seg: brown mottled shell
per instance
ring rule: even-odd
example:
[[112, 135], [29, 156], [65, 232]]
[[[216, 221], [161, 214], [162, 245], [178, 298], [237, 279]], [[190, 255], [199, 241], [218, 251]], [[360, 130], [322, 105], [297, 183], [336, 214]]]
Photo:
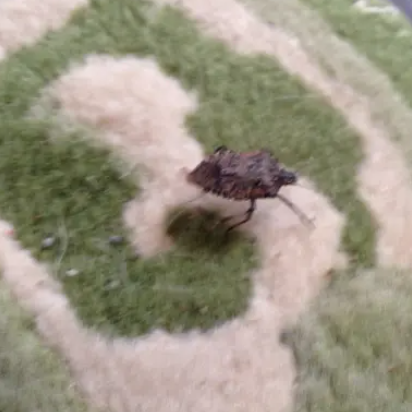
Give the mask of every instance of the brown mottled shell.
[[273, 197], [275, 197], [284, 182], [280, 177], [283, 170], [277, 159], [274, 158], [268, 150], [262, 150], [239, 153], [223, 147], [214, 150], [216, 151], [209, 155], [193, 170], [188, 175], [188, 181], [201, 187], [205, 192], [209, 192], [229, 199], [238, 200], [246, 200]]

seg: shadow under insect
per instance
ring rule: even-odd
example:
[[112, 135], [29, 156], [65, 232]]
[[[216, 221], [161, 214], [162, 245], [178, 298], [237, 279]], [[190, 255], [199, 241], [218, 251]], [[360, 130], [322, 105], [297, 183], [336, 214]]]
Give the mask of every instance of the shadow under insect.
[[244, 237], [238, 232], [227, 231], [229, 227], [229, 222], [224, 220], [224, 217], [216, 212], [199, 208], [187, 209], [180, 208], [173, 211], [169, 216], [167, 223], [167, 234], [175, 239], [176, 243], [180, 246], [190, 250], [204, 250], [210, 253], [221, 253], [226, 252]]

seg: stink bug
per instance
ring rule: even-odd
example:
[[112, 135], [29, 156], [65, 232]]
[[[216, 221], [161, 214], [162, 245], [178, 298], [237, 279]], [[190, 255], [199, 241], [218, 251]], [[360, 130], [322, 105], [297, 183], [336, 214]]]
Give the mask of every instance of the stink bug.
[[[297, 174], [282, 167], [272, 153], [266, 149], [249, 152], [236, 152], [224, 146], [219, 146], [196, 167], [187, 174], [187, 181], [202, 188], [204, 192], [214, 194], [221, 197], [237, 201], [250, 201], [250, 206], [244, 215], [244, 219], [228, 228], [228, 232], [238, 226], [250, 220], [256, 208], [256, 200], [266, 198], [278, 198], [297, 214], [302, 221], [311, 223], [309, 219], [289, 200], [279, 193], [282, 186], [296, 184], [298, 179]], [[225, 221], [232, 219], [234, 215], [221, 220]]]

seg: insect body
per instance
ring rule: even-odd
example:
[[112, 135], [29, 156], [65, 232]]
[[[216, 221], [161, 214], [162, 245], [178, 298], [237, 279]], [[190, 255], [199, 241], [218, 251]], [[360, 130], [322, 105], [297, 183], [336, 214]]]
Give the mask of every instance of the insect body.
[[[213, 153], [209, 155], [194, 169], [187, 176], [188, 181], [199, 186], [206, 192], [229, 199], [239, 201], [250, 200], [250, 207], [246, 212], [243, 220], [230, 227], [228, 231], [250, 220], [256, 208], [256, 200], [264, 198], [273, 198], [277, 197], [295, 212], [302, 220], [309, 220], [293, 203], [279, 193], [281, 186], [296, 184], [298, 177], [294, 172], [284, 169], [268, 150], [261, 150], [250, 152], [235, 152], [224, 146], [219, 146]], [[234, 216], [222, 219], [229, 221]]]

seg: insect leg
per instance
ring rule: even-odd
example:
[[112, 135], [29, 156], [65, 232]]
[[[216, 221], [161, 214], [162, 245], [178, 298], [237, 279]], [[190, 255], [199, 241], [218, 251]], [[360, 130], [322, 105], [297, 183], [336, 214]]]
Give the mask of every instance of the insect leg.
[[226, 146], [225, 145], [221, 145], [221, 146], [216, 147], [213, 153], [216, 154], [220, 152], [226, 151], [228, 150]]
[[251, 203], [249, 208], [246, 212], [245, 214], [245, 218], [243, 220], [228, 228], [226, 232], [227, 233], [234, 229], [234, 228], [239, 226], [245, 223], [250, 220], [253, 214], [256, 209], [256, 201], [255, 199], [251, 199], [250, 201]]
[[314, 225], [311, 219], [306, 216], [297, 206], [288, 199], [282, 195], [278, 193], [277, 197], [297, 215], [302, 222], [311, 226], [314, 227]]
[[220, 223], [224, 223], [240, 215], [231, 215], [233, 216], [228, 216], [221, 219], [220, 222]]

